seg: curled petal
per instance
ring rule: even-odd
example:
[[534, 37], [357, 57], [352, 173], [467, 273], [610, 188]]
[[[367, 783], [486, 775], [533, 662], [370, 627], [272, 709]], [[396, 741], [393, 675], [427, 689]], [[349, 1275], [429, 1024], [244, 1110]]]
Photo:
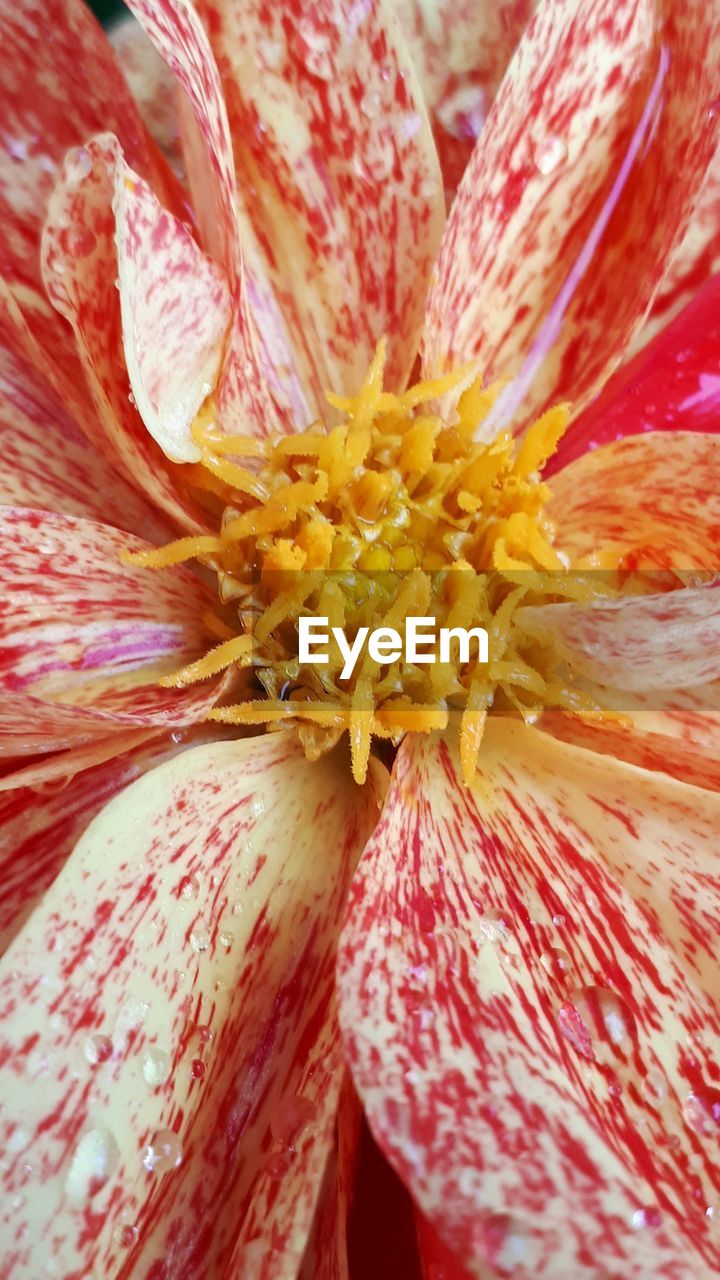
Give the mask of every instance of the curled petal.
[[0, 730], [23, 739], [47, 735], [49, 749], [56, 749], [66, 735], [98, 737], [123, 728], [190, 723], [202, 718], [219, 694], [216, 682], [186, 690], [159, 688], [158, 679], [207, 647], [201, 619], [210, 606], [205, 588], [186, 570], [175, 568], [156, 575], [120, 564], [122, 549], [145, 550], [148, 544], [104, 525], [24, 508], [0, 508], [0, 582], [4, 607], [0, 621]]
[[[382, 769], [364, 791], [355, 787], [338, 756], [310, 765], [286, 734], [191, 749], [141, 778], [98, 815], [0, 965], [3, 1008], [1, 1066], [6, 1164], [0, 1226], [4, 1258], [19, 1280], [34, 1280], [47, 1255], [48, 1233], [59, 1270], [162, 1275], [166, 1266], [183, 1275], [209, 1273], [231, 1277], [296, 1275], [332, 1137], [324, 1117], [334, 1111], [339, 1083], [332, 1056], [323, 1056], [334, 1034], [333, 973], [337, 932], [352, 868], [377, 816]], [[272, 1190], [284, 1202], [285, 1216], [275, 1221]], [[254, 1218], [254, 1204], [268, 1207], [268, 1220]], [[42, 1194], [32, 1194], [29, 1177], [41, 1177]]]
[[707, 282], [694, 299], [673, 321], [611, 378], [601, 393], [578, 417], [562, 441], [547, 470], [548, 475], [588, 451], [623, 437], [649, 431], [695, 431], [718, 432], [720, 422], [720, 274]]
[[[659, 33], [654, 4], [644, 0], [584, 0], [576, 6], [545, 0], [513, 60], [456, 198], [441, 250], [438, 277], [429, 299], [424, 342], [426, 368], [435, 373], [476, 356], [489, 377], [512, 377], [486, 424], [489, 435], [509, 421], [526, 421], [554, 400], [569, 400], [579, 407], [598, 389], [620, 359], [642, 321], [691, 214], [717, 142], [717, 122], [708, 116], [708, 105], [720, 90], [718, 47], [720, 27], [716, 0], [709, 4], [667, 0]], [[673, 172], [669, 187], [663, 175]]]
[[589, 556], [599, 549], [612, 549], [612, 555], [630, 565], [716, 570], [718, 559], [718, 532], [720, 528], [720, 438], [691, 431], [675, 431], [668, 435], [656, 432], [624, 438], [585, 454], [554, 476], [551, 482], [553, 497], [547, 511], [557, 530], [557, 544], [573, 558]]
[[177, 94], [174, 78], [167, 65], [152, 44], [138, 22], [127, 14], [118, 18], [108, 30], [108, 36], [148, 131], [160, 148], [174, 173], [183, 175], [182, 151], [180, 145]]
[[377, 1139], [446, 1244], [473, 1276], [514, 1274], [554, 1280], [591, 1280], [603, 1273], [629, 1280], [679, 1280], [688, 1275], [710, 1280], [720, 1263], [720, 1253], [706, 1209], [720, 1192], [715, 1074], [720, 1032], [714, 940], [720, 909], [715, 881], [720, 797], [568, 745], [516, 722], [491, 719], [472, 791], [463, 787], [459, 756], [452, 743], [407, 738], [401, 747], [388, 803], [355, 877], [341, 946], [339, 976], [341, 1022], [351, 1069]]

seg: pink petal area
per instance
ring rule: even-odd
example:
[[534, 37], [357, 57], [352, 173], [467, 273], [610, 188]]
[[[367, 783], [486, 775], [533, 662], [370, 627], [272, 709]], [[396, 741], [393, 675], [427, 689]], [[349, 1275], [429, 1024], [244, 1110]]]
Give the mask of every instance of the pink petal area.
[[[177, 474], [169, 470], [163, 454], [150, 437], [135, 405], [127, 371], [120, 322], [120, 301], [116, 284], [119, 279], [116, 220], [113, 208], [117, 175], [125, 168], [118, 140], [110, 134], [91, 139], [81, 153], [83, 160], [71, 159], [52, 198], [43, 239], [43, 273], [50, 301], [73, 327], [95, 407], [95, 415], [90, 429], [92, 443], [182, 528], [198, 530], [198, 516], [178, 491]], [[137, 283], [134, 277], [123, 282], [131, 294], [126, 305], [132, 308]], [[159, 289], [154, 298], [153, 314], [162, 314], [162, 295]], [[175, 286], [166, 293], [167, 303], [178, 307]], [[162, 351], [146, 351], [145, 360], [162, 359]]]
[[415, 361], [422, 310], [444, 220], [442, 182], [430, 128], [411, 64], [393, 17], [381, 0], [320, 0], [309, 7], [298, 0], [277, 7], [260, 0], [208, 0], [202, 5], [223, 81], [241, 196], [264, 258], [265, 271], [282, 310], [304, 384], [321, 407], [326, 388], [355, 393], [360, 385], [381, 335], [389, 339], [388, 384], [394, 388], [404, 383]]
[[717, 432], [720, 424], [720, 279], [719, 274], [706, 283], [695, 298], [672, 323], [611, 378], [601, 393], [579, 416], [563, 439], [547, 471], [548, 475], [584, 453], [610, 441], [648, 431], [673, 431], [685, 430]]
[[297, 1280], [349, 1280], [347, 1229], [356, 1171], [361, 1125], [361, 1113], [358, 1099], [348, 1073], [344, 1071], [335, 1120], [334, 1142], [327, 1157], [320, 1194], [318, 1198], [312, 1230], [308, 1240]]
[[621, 439], [582, 456], [551, 478], [552, 499], [547, 510], [557, 530], [557, 545], [574, 559], [591, 555], [599, 549], [609, 549], [629, 567], [646, 566], [717, 570], [720, 551], [720, 437], [688, 431], [677, 431], [667, 434], [656, 432]]
[[0, 259], [5, 279], [30, 323], [40, 348], [70, 381], [78, 379], [78, 367], [72, 338], [45, 300], [40, 271], [39, 248], [41, 231], [49, 199], [66, 153], [101, 128], [117, 133], [130, 163], [150, 182], [167, 203], [176, 201], [176, 186], [162, 158], [149, 139], [107, 39], [87, 7], [78, 0], [21, 0], [14, 4], [3, 5], [0, 15], [0, 78], [3, 100], [3, 144], [0, 154]]
[[106, 459], [97, 453], [54, 395], [23, 360], [0, 348], [0, 449], [3, 460], [3, 471], [0, 477], [0, 504], [29, 506], [106, 522], [129, 531], [142, 531], [144, 536], [159, 543], [170, 540], [173, 534], [131, 486], [116, 473]]
[[475, 0], [394, 0], [393, 4], [410, 50], [430, 116], [442, 170], [446, 199], [451, 200], [462, 177], [512, 55], [536, 9], [536, 0], [502, 0], [498, 3], [479, 3]]
[[[667, 773], [693, 785], [720, 791], [720, 686], [716, 683], [695, 688], [665, 692], [660, 699], [656, 694], [633, 698], [631, 707], [626, 698], [619, 699], [622, 721], [587, 722], [558, 713], [545, 714], [541, 723], [544, 730], [561, 739], [642, 767]], [[611, 695], [606, 705], [613, 705]]]
[[228, 290], [216, 267], [204, 256], [185, 227], [162, 209], [148, 186], [119, 161], [116, 172], [114, 208], [117, 228], [120, 295], [124, 351], [135, 401], [146, 428], [172, 461], [189, 463], [200, 459], [201, 451], [191, 438], [190, 428], [200, 406], [215, 386], [224, 354], [224, 340], [231, 321], [231, 304]]
[[655, 6], [643, 0], [583, 0], [569, 12], [551, 0], [545, 0], [512, 63], [460, 189], [443, 241], [436, 284], [430, 295], [424, 343], [426, 368], [433, 373], [477, 356], [487, 376], [512, 378], [486, 425], [488, 434], [515, 417], [521, 405], [523, 422], [559, 398], [581, 406], [602, 384], [636, 333], [687, 224], [717, 142], [717, 122], [708, 116], [708, 106], [720, 89], [718, 47], [720, 32], [717, 3], [667, 1], [661, 34], [655, 23]]
[[0, 732], [18, 736], [20, 754], [30, 741], [46, 734], [49, 749], [55, 749], [69, 738], [100, 737], [121, 729], [186, 724], [202, 719], [217, 697], [220, 687], [214, 680], [184, 691], [159, 688], [157, 679], [200, 654], [209, 646], [202, 619], [212, 604], [208, 592], [191, 573], [181, 568], [156, 572], [122, 566], [119, 555], [124, 548], [143, 550], [148, 544], [112, 528], [84, 520], [27, 509], [0, 507], [0, 582], [4, 608], [0, 622]]
[[672, 691], [720, 679], [720, 577], [699, 587], [637, 597], [626, 597], [600, 604], [557, 604], [521, 607], [515, 615], [517, 625], [529, 634], [553, 642], [572, 671], [572, 684], [579, 679], [624, 690], [641, 691], [657, 690]]
[[107, 34], [147, 129], [168, 161], [173, 172], [182, 177], [184, 169], [179, 134], [177, 94], [174, 79], [167, 65], [157, 52], [140, 25], [131, 15], [125, 13], [109, 29]]
[[[377, 816], [382, 769], [366, 789], [357, 789], [337, 754], [310, 765], [286, 734], [275, 734], [191, 750], [141, 778], [96, 818], [0, 967], [4, 1009], [1, 1061], [4, 1141], [3, 1256], [17, 1280], [36, 1280], [52, 1237], [54, 1260], [65, 1274], [255, 1277], [296, 1274], [299, 1249], [319, 1187], [320, 1151], [326, 1144], [324, 1117], [339, 1081], [320, 1055], [333, 1023], [333, 966], [339, 922], [352, 869]], [[254, 1222], [253, 1204], [268, 1195], [269, 1178], [282, 1197], [285, 1178], [294, 1189], [279, 1231]], [[230, 1262], [244, 1244], [256, 1269], [233, 1270]]]
[[182, 91], [180, 109], [189, 181], [205, 249], [220, 263], [228, 280], [234, 305], [234, 322], [219, 394], [221, 424], [231, 431], [265, 434], [282, 426], [282, 417], [268, 387], [260, 353], [273, 339], [259, 332], [263, 310], [256, 315], [251, 303], [239, 236], [238, 197], [229, 126], [218, 70], [203, 25], [188, 0], [130, 0], [129, 7], [171, 70]]
[[674, 254], [667, 274], [655, 299], [651, 312], [636, 341], [636, 347], [644, 346], [683, 310], [707, 280], [720, 270], [720, 149], [718, 149], [709, 167], [699, 199], [684, 237]]
[[715, 881], [720, 797], [557, 742], [523, 724], [495, 719], [488, 726], [475, 787], [464, 789], [458, 756], [447, 743], [408, 737], [402, 747], [385, 812], [355, 878], [340, 954], [340, 1018], [351, 1068], [375, 1134], [424, 1213], [474, 1277], [511, 1274], [519, 1280], [596, 1280], [600, 1274], [631, 1280], [710, 1280], [720, 1263], [709, 1207], [715, 1207], [720, 1189], [714, 1104], [719, 1024], [714, 936], [720, 913]]

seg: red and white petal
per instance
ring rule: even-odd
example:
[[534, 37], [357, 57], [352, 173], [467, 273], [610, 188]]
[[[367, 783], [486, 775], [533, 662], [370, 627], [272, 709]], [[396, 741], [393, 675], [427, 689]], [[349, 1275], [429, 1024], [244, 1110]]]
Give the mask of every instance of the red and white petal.
[[146, 550], [148, 543], [112, 528], [81, 519], [22, 508], [0, 507], [0, 582], [4, 607], [0, 621], [0, 733], [13, 733], [22, 740], [20, 755], [27, 749], [25, 739], [46, 735], [52, 750], [67, 736], [99, 737], [122, 728], [186, 724], [202, 719], [217, 697], [220, 685], [214, 680], [185, 690], [162, 689], [157, 680], [207, 650], [208, 642], [202, 619], [212, 603], [207, 590], [188, 570], [177, 568], [158, 573], [120, 564], [121, 550]]
[[327, 388], [353, 393], [359, 388], [380, 337], [386, 334], [389, 342], [387, 381], [392, 388], [404, 384], [415, 360], [424, 300], [444, 221], [442, 182], [431, 131], [411, 63], [394, 17], [382, 0], [369, 0], [359, 8], [349, 0], [319, 0], [309, 8], [298, 0], [274, 8], [257, 0], [205, 0], [202, 6], [223, 80], [241, 197], [263, 254], [265, 271], [282, 309], [302, 376], [319, 407]]
[[567, 398], [579, 407], [600, 387], [633, 338], [663, 278], [672, 253], [684, 233], [717, 143], [717, 121], [708, 116], [708, 106], [720, 89], [718, 46], [720, 39], [717, 2], [667, 0], [661, 39], [657, 31], [655, 6], [647, 0], [584, 0], [576, 6], [544, 0], [510, 67], [457, 196], [441, 250], [437, 282], [430, 295], [424, 340], [426, 369], [435, 373], [476, 356], [489, 377], [511, 377], [486, 426], [489, 433], [510, 420], [527, 420], [552, 401]]
[[130, 0], [129, 6], [172, 71], [181, 90], [180, 117], [188, 176], [204, 247], [221, 265], [228, 281], [234, 305], [233, 329], [225, 361], [219, 396], [222, 424], [230, 433], [244, 431], [261, 435], [283, 426], [283, 416], [273, 398], [260, 354], [262, 348], [271, 348], [275, 336], [271, 322], [269, 335], [260, 333], [265, 309], [256, 314], [250, 300], [239, 230], [238, 195], [227, 112], [218, 70], [203, 25], [189, 0]]
[[41, 231], [49, 199], [66, 153], [101, 128], [117, 132], [130, 162], [168, 202], [176, 200], [176, 186], [160, 154], [149, 139], [110, 46], [99, 24], [80, 0], [21, 0], [16, 4], [3, 6], [0, 15], [0, 77], [3, 105], [3, 145], [0, 155], [0, 259], [5, 280], [30, 322], [40, 348], [71, 382], [78, 379], [77, 363], [71, 336], [46, 302], [40, 272], [39, 249]]
[[675, 431], [668, 435], [657, 432], [623, 438], [583, 455], [555, 475], [551, 480], [552, 500], [547, 509], [557, 531], [557, 545], [574, 559], [608, 548], [628, 567], [717, 569], [720, 531], [720, 437], [689, 431]]
[[184, 171], [179, 132], [177, 94], [174, 78], [169, 68], [152, 44], [141, 26], [131, 15], [126, 13], [111, 24], [107, 34], [147, 129], [168, 161], [173, 172], [182, 178]]
[[83, 516], [137, 532], [158, 543], [169, 540], [173, 535], [152, 509], [92, 446], [54, 394], [27, 363], [7, 350], [0, 348], [0, 449], [3, 460], [3, 472], [0, 478], [0, 504], [47, 509], [67, 515]]
[[116, 169], [114, 207], [117, 231], [119, 285], [124, 351], [135, 401], [146, 428], [172, 461], [185, 462], [197, 461], [202, 455], [189, 430], [200, 406], [214, 388], [223, 359], [225, 336], [231, 321], [231, 302], [228, 289], [217, 268], [200, 250], [185, 226], [162, 209], [149, 187], [119, 161]]
[[311, 1233], [307, 1242], [298, 1280], [349, 1280], [347, 1229], [358, 1157], [358, 1148], [361, 1131], [361, 1112], [358, 1097], [345, 1068], [336, 1112], [334, 1142], [328, 1155]]
[[611, 378], [600, 394], [580, 415], [563, 438], [546, 471], [548, 476], [585, 452], [617, 439], [647, 431], [677, 431], [684, 430], [717, 432], [720, 427], [720, 281], [719, 274], [706, 283], [695, 298], [672, 323]]
[[529, 635], [551, 642], [577, 678], [624, 691], [673, 690], [699, 685], [720, 679], [720, 577], [701, 585], [657, 594], [623, 597], [603, 603], [523, 606], [516, 612], [517, 625]]
[[[288, 735], [277, 734], [190, 750], [140, 779], [95, 819], [0, 967], [5, 1016], [2, 1025], [3, 1167], [2, 1250], [18, 1279], [34, 1280], [51, 1244], [56, 1265], [65, 1272], [176, 1274], [295, 1275], [301, 1222], [319, 1189], [317, 1149], [327, 1136], [313, 1127], [335, 1086], [329, 1066], [317, 1057], [333, 1018], [333, 969], [339, 923], [353, 866], [377, 816], [382, 769], [363, 791], [354, 786], [338, 754], [310, 765]], [[270, 1235], [252, 1219], [252, 1204], [274, 1178], [278, 1195], [287, 1176], [297, 1188], [298, 1217]], [[233, 1273], [229, 1262], [247, 1238], [245, 1223], [253, 1222], [256, 1270]]]
[[462, 177], [512, 55], [531, 19], [536, 6], [536, 0], [501, 0], [497, 4], [482, 0], [392, 0], [412, 57], [431, 119], [443, 176], [446, 198], [451, 200]]
[[429, 1219], [472, 1275], [507, 1274], [548, 1280], [616, 1275], [626, 1280], [710, 1280], [720, 1264], [720, 1254], [707, 1211], [720, 1195], [715, 1078], [720, 1029], [714, 938], [720, 916], [716, 870], [720, 797], [556, 741], [520, 723], [491, 719], [474, 786], [464, 789], [458, 755], [449, 743], [409, 737], [402, 746], [386, 810], [355, 877], [339, 958], [341, 1023], [351, 1067], [375, 1135]]
[[720, 148], [710, 164], [701, 193], [684, 238], [673, 255], [669, 270], [656, 297], [647, 321], [640, 332], [635, 344], [636, 349], [644, 346], [676, 316], [694, 297], [705, 282], [720, 269]]
[[[118, 242], [118, 231], [113, 205], [118, 174], [125, 175], [125, 164], [117, 139], [109, 134], [90, 139], [78, 157], [69, 160], [51, 201], [43, 239], [43, 272], [49, 299], [74, 328], [77, 345], [96, 409], [90, 427], [92, 443], [181, 527], [196, 531], [199, 527], [197, 514], [179, 492], [176, 475], [169, 468], [161, 451], [149, 436], [135, 403], [126, 365], [120, 319]], [[180, 325], [177, 285], [172, 278], [158, 284], [151, 315], [163, 314], [163, 303], [172, 308]], [[174, 346], [169, 358], [155, 348], [144, 353], [145, 362], [171, 363], [175, 380], [165, 401], [171, 403], [175, 395], [181, 402], [182, 390], [177, 384], [177, 353]], [[137, 303], [137, 276], [126, 272], [125, 287], [129, 294], [126, 306], [134, 322]], [[167, 216], [162, 233], [171, 237], [175, 222]], [[137, 334], [130, 333], [131, 352], [141, 329], [137, 322]]]

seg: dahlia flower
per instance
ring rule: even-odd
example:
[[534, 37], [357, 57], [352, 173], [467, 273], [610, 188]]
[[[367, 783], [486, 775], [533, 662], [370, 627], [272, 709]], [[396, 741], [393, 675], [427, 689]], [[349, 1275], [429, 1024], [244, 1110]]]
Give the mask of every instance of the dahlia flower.
[[[706, 1280], [720, 1269], [718, 900], [718, 608], [720, 259], [718, 0], [509, 0], [493, 6], [456, 0], [130, 0], [140, 25], [110, 43], [79, 0], [23, 0], [0, 11], [3, 123], [0, 317], [2, 809], [0, 1096], [0, 1277], [340, 1280], [352, 1275], [346, 1242], [361, 1115], [412, 1200], [425, 1280], [513, 1275], [523, 1280]], [[372, 612], [386, 624], [415, 614], [488, 624], [490, 663], [360, 664], [356, 678], [306, 671], [292, 652], [299, 617], [328, 615], [354, 631]]]

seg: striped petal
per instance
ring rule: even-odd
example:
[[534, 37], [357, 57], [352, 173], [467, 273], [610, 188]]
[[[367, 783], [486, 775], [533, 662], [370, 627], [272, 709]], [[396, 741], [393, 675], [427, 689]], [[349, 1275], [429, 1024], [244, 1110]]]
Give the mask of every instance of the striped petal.
[[637, 597], [625, 597], [602, 604], [557, 604], [521, 607], [515, 616], [518, 625], [529, 635], [554, 643], [573, 673], [573, 677], [621, 690], [640, 691], [656, 690], [671, 691], [720, 679], [720, 577], [696, 587]]
[[339, 959], [341, 1019], [350, 1065], [375, 1134], [426, 1215], [473, 1276], [516, 1274], [552, 1280], [593, 1280], [605, 1273], [628, 1280], [711, 1280], [720, 1262], [712, 1218], [720, 1194], [715, 1079], [719, 1029], [714, 938], [720, 914], [717, 888], [718, 796], [563, 744], [516, 722], [492, 720], [473, 790], [463, 789], [458, 755], [450, 744], [410, 738], [404, 742], [381, 824], [366, 850], [354, 884]]
[[[127, 270], [131, 254], [127, 242], [118, 253], [118, 240], [133, 233], [122, 214], [120, 237], [113, 208], [117, 181], [134, 180], [127, 169], [116, 137], [108, 134], [91, 139], [78, 155], [70, 158], [51, 201], [43, 239], [43, 273], [50, 301], [74, 328], [78, 348], [96, 408], [92, 442], [182, 527], [196, 530], [199, 521], [189, 504], [179, 495], [176, 478], [168, 468], [163, 455], [146, 430], [129, 381], [120, 322], [120, 304], [116, 281], [124, 293], [124, 327], [128, 332], [129, 358], [145, 409], [159, 435], [157, 410], [161, 402], [157, 382], [163, 371], [172, 374], [173, 382], [161, 392], [166, 423], [177, 409], [178, 422], [185, 420], [187, 388], [181, 384], [182, 364], [174, 338], [167, 353], [158, 346], [144, 351], [141, 365], [136, 346], [146, 336], [167, 340], [174, 321], [180, 337], [187, 336], [177, 280], [173, 274], [155, 284], [151, 310], [139, 315], [139, 294], [151, 284], [142, 270], [146, 245], [135, 240], [137, 256], [133, 271]], [[175, 258], [167, 251], [178, 225], [167, 215], [159, 214], [157, 227], [163, 246], [162, 256], [165, 267], [176, 266], [178, 255], [190, 274], [187, 282], [190, 316], [195, 314], [208, 277], [188, 247], [189, 237], [177, 230], [179, 247]], [[189, 368], [203, 366], [204, 336], [187, 351]], [[209, 330], [216, 333], [223, 323], [214, 311]], [[208, 302], [220, 304], [220, 293], [207, 290]], [[147, 191], [138, 187], [139, 199], [147, 199]], [[148, 380], [147, 373], [155, 365], [154, 376]]]
[[612, 377], [598, 397], [581, 413], [561, 442], [556, 457], [551, 460], [548, 475], [587, 451], [614, 440], [646, 431], [672, 431], [685, 430], [718, 432], [720, 422], [720, 274], [705, 284], [696, 297], [671, 324]]
[[70, 383], [79, 381], [77, 361], [71, 336], [46, 301], [40, 272], [39, 241], [49, 199], [67, 151], [81, 144], [98, 129], [110, 129], [119, 136], [130, 163], [171, 203], [176, 200], [176, 186], [160, 154], [149, 139], [110, 46], [96, 20], [80, 0], [21, 0], [16, 4], [3, 6], [0, 15], [0, 77], [4, 139], [0, 151], [0, 259], [5, 280], [30, 322], [40, 348]]
[[27, 363], [6, 349], [0, 348], [0, 450], [3, 460], [3, 471], [0, 477], [0, 504], [26, 506], [102, 521], [132, 532], [142, 531], [144, 536], [159, 543], [170, 539], [172, 534], [146, 502], [92, 446], [51, 391]]
[[668, 435], [657, 432], [624, 438], [583, 455], [554, 476], [551, 482], [553, 497], [547, 511], [556, 527], [558, 546], [575, 558], [588, 556], [603, 548], [629, 567], [645, 566], [716, 570], [720, 527], [720, 438], [690, 431], [675, 431]]
[[430, 295], [424, 343], [426, 368], [435, 372], [477, 356], [488, 376], [512, 377], [487, 424], [488, 433], [516, 418], [521, 405], [523, 421], [551, 401], [568, 398], [579, 407], [600, 387], [636, 333], [689, 219], [717, 142], [717, 120], [708, 116], [708, 106], [720, 91], [718, 2], [667, 0], [661, 38], [657, 34], [655, 6], [647, 0], [583, 0], [577, 6], [544, 0], [512, 63], [460, 189], [443, 241], [436, 284]]
[[0, 624], [0, 732], [18, 735], [24, 752], [26, 737], [48, 736], [48, 749], [55, 749], [67, 735], [102, 736], [122, 728], [191, 723], [203, 717], [218, 695], [216, 682], [186, 690], [160, 689], [158, 679], [201, 653], [208, 644], [202, 620], [210, 605], [210, 595], [192, 574], [182, 568], [155, 573], [120, 564], [122, 549], [146, 550], [146, 543], [114, 529], [85, 520], [26, 509], [0, 507], [0, 581], [4, 606]]
[[534, 12], [537, 0], [501, 0], [497, 3], [477, 0], [392, 0], [410, 51], [431, 119], [443, 176], [446, 199], [451, 200], [462, 177], [512, 55]]
[[175, 83], [172, 74], [138, 22], [126, 11], [114, 21], [107, 34], [147, 129], [168, 161], [173, 172], [183, 178], [184, 172], [179, 133], [178, 107]]
[[[0, 969], [4, 1009], [1, 1061], [4, 1147], [2, 1225], [3, 1256], [17, 1280], [36, 1280], [52, 1240], [54, 1262], [65, 1273], [256, 1277], [295, 1275], [327, 1151], [324, 1117], [337, 1086], [323, 1052], [333, 1020], [333, 967], [339, 920], [353, 866], [377, 815], [381, 769], [364, 791], [355, 787], [338, 755], [310, 765], [286, 734], [190, 750], [140, 779], [95, 819], [42, 903], [8, 951]], [[282, 1200], [285, 1179], [298, 1190], [275, 1231], [270, 1186]], [[254, 1203], [271, 1206], [268, 1223], [254, 1221]]]
[[309, 7], [297, 0], [273, 8], [255, 0], [204, 0], [208, 31], [222, 74], [240, 191], [258, 243], [264, 251], [264, 268], [283, 312], [298, 365], [317, 405], [324, 406], [324, 390], [357, 391], [381, 336], [389, 337], [388, 385], [403, 385], [415, 361], [423, 306], [444, 220], [442, 183], [431, 131], [411, 65], [394, 18], [382, 0], [369, 0], [359, 7], [348, 0], [319, 0]]

